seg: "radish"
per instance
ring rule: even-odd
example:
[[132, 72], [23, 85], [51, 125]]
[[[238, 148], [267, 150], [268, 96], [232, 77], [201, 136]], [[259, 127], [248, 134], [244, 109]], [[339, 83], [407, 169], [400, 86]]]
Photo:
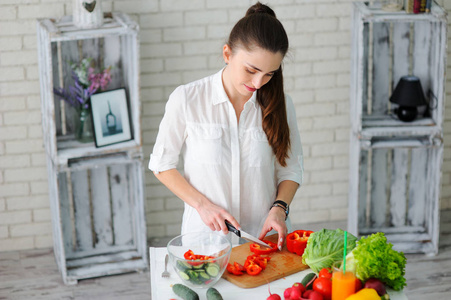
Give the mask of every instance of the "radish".
[[268, 291], [270, 295], [266, 300], [281, 300], [281, 297], [277, 294], [271, 294], [270, 289], [269, 282], [268, 284]]
[[303, 297], [302, 299], [313, 300], [323, 300], [323, 296], [318, 292], [311, 290], [306, 290], [308, 291], [304, 292]]
[[314, 291], [312, 290], [308, 290], [304, 292], [303, 297], [307, 299], [309, 299], [310, 294]]
[[379, 296], [382, 296], [386, 294], [386, 289], [384, 283], [383, 283], [378, 279], [375, 278], [371, 278], [367, 280], [364, 285], [364, 288], [371, 288], [376, 290]]
[[322, 300], [325, 298], [320, 293], [316, 291], [312, 291], [310, 294], [309, 292], [308, 299], [315, 300]]
[[292, 300], [296, 299], [296, 300], [301, 298], [302, 294], [300, 290], [297, 288], [292, 288], [291, 290], [290, 297]]
[[293, 284], [292, 288], [294, 289], [298, 289], [300, 291], [301, 295], [306, 291], [306, 289], [302, 283], [297, 282]]
[[265, 300], [281, 300], [281, 297], [277, 294], [272, 294]]
[[284, 294], [284, 299], [286, 300], [290, 300], [291, 296], [291, 293], [292, 287], [288, 287], [290, 288], [285, 289]]

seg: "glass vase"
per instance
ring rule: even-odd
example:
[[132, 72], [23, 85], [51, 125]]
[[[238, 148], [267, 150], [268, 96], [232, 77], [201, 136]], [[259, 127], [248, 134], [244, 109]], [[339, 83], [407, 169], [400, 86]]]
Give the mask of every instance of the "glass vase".
[[92, 117], [91, 109], [87, 109], [83, 108], [78, 110], [75, 119], [75, 139], [82, 143], [86, 143], [93, 142], [94, 140]]

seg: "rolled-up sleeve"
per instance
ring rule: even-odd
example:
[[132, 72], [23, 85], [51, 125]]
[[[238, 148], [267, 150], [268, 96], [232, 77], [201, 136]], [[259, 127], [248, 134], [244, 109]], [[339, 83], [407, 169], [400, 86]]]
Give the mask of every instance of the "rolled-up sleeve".
[[183, 86], [179, 86], [170, 96], [165, 109], [165, 113], [159, 127], [159, 131], [156, 140], [148, 165], [149, 169], [157, 173], [160, 172], [176, 168], [178, 164], [181, 150], [183, 146], [185, 138], [186, 122], [185, 114], [186, 102], [185, 92]]
[[287, 165], [286, 167], [282, 167], [279, 163], [276, 163], [276, 172], [277, 184], [279, 185], [282, 181], [289, 180], [296, 182], [301, 186], [303, 181], [303, 154], [300, 135], [298, 129], [297, 122], [294, 105], [290, 97], [287, 94], [286, 99], [286, 103], [287, 117], [288, 123], [290, 130], [290, 137], [291, 147], [289, 153], [289, 157], [286, 161]]

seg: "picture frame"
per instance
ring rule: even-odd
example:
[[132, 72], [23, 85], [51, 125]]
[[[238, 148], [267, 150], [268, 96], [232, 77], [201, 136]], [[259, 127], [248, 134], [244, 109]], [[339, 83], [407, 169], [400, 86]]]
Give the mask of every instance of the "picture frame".
[[97, 147], [101, 147], [126, 141], [131, 140], [132, 138], [129, 114], [126, 93], [124, 88], [92, 94], [91, 98], [91, 106], [93, 122], [95, 146]]

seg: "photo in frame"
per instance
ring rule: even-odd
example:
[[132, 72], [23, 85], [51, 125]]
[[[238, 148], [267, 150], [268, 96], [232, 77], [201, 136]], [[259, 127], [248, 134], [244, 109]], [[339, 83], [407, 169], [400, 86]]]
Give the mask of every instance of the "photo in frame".
[[91, 104], [94, 130], [95, 142], [96, 147], [101, 147], [130, 140], [132, 140], [130, 122], [125, 88], [93, 94], [91, 97]]

